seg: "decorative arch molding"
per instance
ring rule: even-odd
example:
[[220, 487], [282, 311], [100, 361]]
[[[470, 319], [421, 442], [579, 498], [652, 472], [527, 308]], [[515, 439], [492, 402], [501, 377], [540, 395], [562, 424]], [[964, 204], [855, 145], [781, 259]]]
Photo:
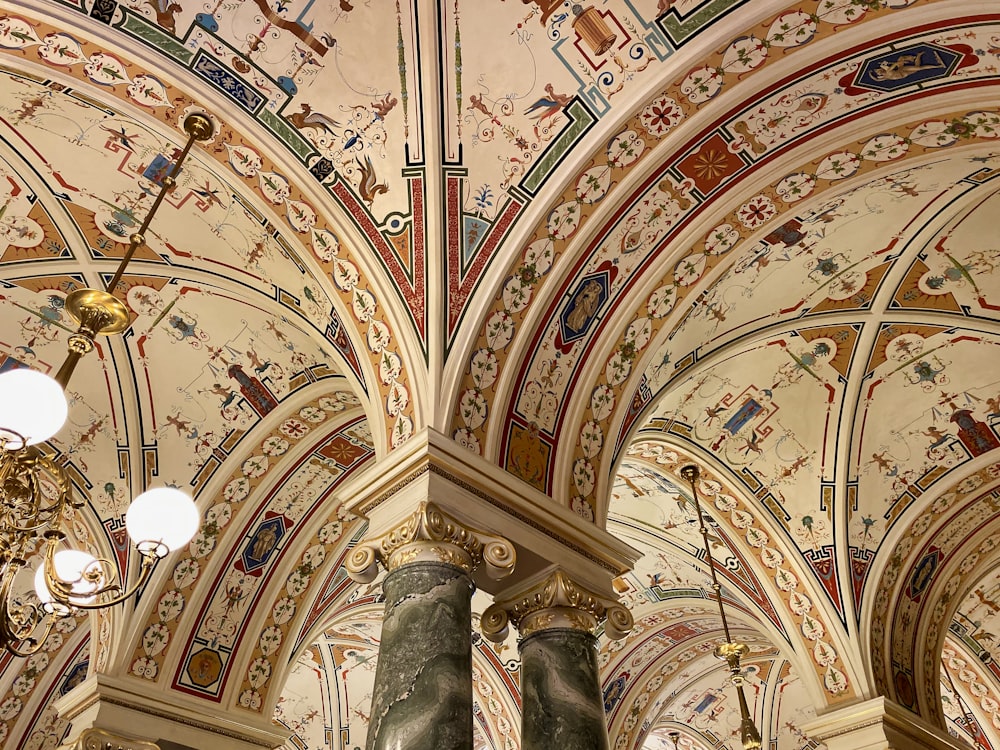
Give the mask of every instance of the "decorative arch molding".
[[795, 653], [810, 653], [812, 662], [810, 670], [802, 675], [808, 685], [812, 679], [821, 687], [815, 697], [832, 705], [851, 700], [863, 689], [859, 684], [863, 674], [844, 632], [844, 627], [837, 614], [831, 614], [826, 594], [817, 589], [812, 572], [803, 566], [797, 552], [785, 546], [785, 530], [777, 528], [747, 501], [728, 478], [728, 470], [704, 461], [689, 458], [690, 445], [680, 448], [658, 436], [650, 436], [648, 440], [636, 440], [627, 453], [633, 459], [644, 459], [670, 478], [678, 488], [686, 483], [678, 476], [681, 466], [693, 462], [703, 466], [699, 489], [707, 500], [702, 505], [727, 531], [727, 537], [742, 546], [748, 559], [759, 562], [760, 580], [773, 581], [775, 588], [768, 591], [772, 602], [782, 603], [781, 617]]
[[[303, 632], [310, 618], [323, 616], [317, 610], [320, 601], [332, 596], [336, 614], [334, 621], [375, 602], [378, 597], [362, 594], [361, 587], [346, 576], [344, 565], [352, 547], [364, 533], [368, 522], [349, 516], [339, 504], [310, 520], [307, 528], [297, 530], [295, 544], [282, 554], [285, 560], [261, 599], [266, 604], [247, 630], [248, 639], [232, 672], [243, 675], [238, 687], [234, 686], [225, 701], [232, 709], [254, 711], [266, 716], [273, 712], [294, 655], [309, 641]], [[352, 599], [348, 608], [336, 609], [345, 599]], [[316, 632], [316, 624], [309, 630]]]
[[[533, 242], [528, 243], [522, 262], [512, 268], [508, 277], [511, 294], [503, 293], [492, 315], [488, 316], [479, 348], [470, 359], [470, 368], [465, 384], [466, 390], [460, 394], [456, 412], [455, 424], [461, 425], [456, 432], [456, 439], [466, 442], [476, 450], [492, 456], [494, 450], [491, 435], [495, 435], [500, 442], [497, 449], [500, 455], [499, 462], [511, 470], [524, 476], [526, 467], [517, 465], [517, 460], [512, 458], [509, 450], [503, 445], [517, 443], [517, 452], [522, 453], [529, 448], [524, 436], [532, 420], [522, 414], [516, 419], [511, 416], [513, 407], [507, 401], [519, 399], [524, 394], [533, 399], [532, 390], [523, 388], [529, 381], [541, 387], [547, 382], [559, 381], [557, 388], [553, 389], [554, 397], [553, 405], [560, 407], [571, 399], [561, 399], [559, 394], [567, 393], [565, 386], [571, 376], [575, 379], [581, 376], [579, 364], [579, 345], [574, 348], [572, 356], [566, 355], [550, 375], [545, 369], [553, 367], [551, 359], [518, 376], [516, 382], [510, 379], [507, 386], [502, 386], [497, 378], [497, 368], [491, 362], [488, 377], [484, 378], [481, 364], [476, 358], [489, 360], [492, 352], [508, 349], [511, 345], [514, 329], [520, 327], [525, 321], [519, 305], [509, 306], [512, 299], [526, 300], [523, 288], [531, 289], [527, 296], [538, 295], [540, 273], [536, 262], [541, 262], [546, 274], [552, 266], [553, 258], [563, 251], [556, 252], [553, 245], [554, 240], [561, 247], [568, 239], [563, 236], [560, 206], [556, 206], [549, 218], [547, 226], [540, 228]], [[566, 421], [565, 434], [560, 436], [559, 444], [565, 446], [575, 445], [579, 423], [573, 418]], [[524, 343], [520, 348], [527, 353], [532, 350], [544, 352], [544, 357], [549, 357], [551, 343], [547, 337], [544, 346], [538, 347], [537, 335], [530, 344]], [[561, 291], [550, 300], [550, 307], [564, 302], [569, 305], [575, 288], [563, 290], [560, 286]], [[549, 474], [544, 472], [540, 475], [534, 466], [528, 466], [529, 481], [535, 481], [547, 486]], [[488, 427], [483, 426], [490, 418], [489, 413], [503, 411], [503, 423], [499, 428], [495, 425]], [[527, 439], [544, 452], [550, 448], [550, 440], [542, 440], [539, 446], [539, 436], [530, 433]], [[540, 329], [536, 327], [523, 335], [518, 334], [517, 340], [524, 342]], [[538, 430], [552, 432], [546, 421], [538, 419], [537, 424]], [[569, 231], [578, 235], [584, 221], [581, 217], [579, 226], [574, 223]], [[610, 313], [601, 312], [601, 324], [592, 329], [604, 327]], [[646, 339], [647, 331], [637, 333], [633, 331], [630, 338]], [[558, 467], [550, 472], [552, 477], [566, 476]], [[565, 494], [553, 487], [551, 495], [559, 497]], [[646, 132], [640, 125], [636, 124], [634, 133]], [[597, 363], [584, 369], [599, 370], [601, 366]], [[591, 209], [586, 206], [581, 209], [585, 217]], [[620, 289], [608, 297], [620, 298]], [[685, 99], [679, 94], [670, 101], [679, 101]], [[599, 154], [595, 157], [600, 164], [605, 155]], [[641, 150], [637, 147], [635, 159], [640, 159]], [[597, 269], [588, 267], [587, 272], [598, 273]], [[612, 442], [605, 433], [605, 444]], [[581, 271], [576, 278], [581, 279], [585, 274]], [[513, 437], [506, 433], [516, 431], [517, 435]], [[508, 422], [511, 418], [516, 424], [512, 427]], [[573, 203], [577, 198], [571, 198], [567, 203]], [[515, 289], [522, 289], [518, 294], [513, 294]], [[589, 247], [595, 247], [598, 243], [594, 241]], [[581, 267], [582, 260], [573, 267]], [[568, 282], [559, 281], [565, 287]], [[491, 398], [498, 403], [490, 404]], [[580, 403], [587, 399], [580, 397]], [[712, 228], [706, 225], [706, 231]]]
[[[944, 642], [941, 664], [941, 688], [943, 709], [947, 722], [967, 738], [970, 743], [979, 745], [985, 750], [995, 750], [1000, 744], [1000, 714], [996, 711], [1000, 705], [1000, 699], [995, 676], [984, 674], [990, 667], [979, 662], [962, 641], [949, 634]], [[949, 706], [943, 702], [950, 691], [953, 705]]]
[[[885, 618], [869, 617], [868, 627], [873, 683], [877, 692], [943, 728], [944, 722], [940, 688], [940, 658], [950, 622], [964, 595], [978, 579], [979, 566], [990, 567], [1000, 562], [1000, 486], [985, 490], [971, 476], [938, 498], [916, 519], [899, 541], [880, 578], [877, 592], [872, 599], [872, 610], [886, 613]], [[981, 473], [995, 472], [995, 467], [990, 467]], [[966, 493], [961, 491], [962, 486], [973, 490]]]
[[[220, 596], [229, 597], [229, 622], [247, 596], [237, 578], [260, 595], [260, 582], [271, 576], [294, 538], [303, 509], [300, 502], [293, 510], [287, 504], [295, 498], [271, 496], [280, 476], [287, 482], [306, 482], [315, 461], [337, 463], [336, 459], [314, 457], [337, 439], [358, 450], [349, 452], [355, 461], [345, 461], [333, 482], [374, 456], [362, 411], [355, 407], [358, 401], [345, 382], [346, 403], [334, 391], [314, 396], [308, 403], [298, 403], [294, 410], [281, 410], [245, 444], [200, 493], [215, 500], [205, 511], [201, 529], [158, 588], [152, 589], [144, 600], [143, 618], [138, 618], [128, 648], [116, 659], [116, 671], [156, 683], [168, 678], [185, 663], [189, 640], [212, 613], [212, 603]], [[223, 667], [233, 663], [205, 655], [200, 673], [207, 681], [215, 667], [221, 680]], [[182, 629], [178, 617], [191, 606], [193, 619]], [[326, 491], [302, 486], [302, 501], [313, 491]], [[272, 530], [264, 544], [265, 526]], [[315, 478], [332, 474], [324, 469]], [[211, 680], [213, 696], [218, 680]], [[236, 659], [236, 643], [230, 654]], [[205, 698], [198, 690], [190, 692]], [[350, 440], [351, 431], [359, 434]]]
[[[632, 570], [616, 579], [616, 590], [636, 617], [643, 617], [647, 611], [657, 612], [678, 597], [711, 602], [713, 597], [704, 548], [689, 487], [675, 485], [676, 480], [646, 460], [631, 460], [622, 464], [607, 529], [637, 549], [642, 555]], [[702, 513], [710, 517], [709, 542], [712, 547], [716, 573], [728, 587], [724, 593], [728, 600], [735, 598], [734, 605], [753, 614], [776, 642], [791, 643], [796, 624], [783, 616], [783, 609], [772, 604], [779, 594], [767, 569], [760, 564], [753, 549], [723, 521], [715, 522], [715, 516], [724, 515], [718, 508], [703, 509]]]
[[[705, 621], [715, 623], [715, 629], [697, 630], [702, 620], [693, 620], [688, 636], [660, 641], [666, 631], [682, 628], [681, 622], [654, 632], [645, 644], [640, 640], [634, 652], [659, 645], [662, 650], [650, 659], [643, 658], [640, 665], [627, 669], [635, 660], [623, 661], [618, 668], [608, 672], [604, 682], [605, 710], [611, 706], [609, 726], [610, 745], [617, 750], [631, 750], [641, 747], [650, 730], [679, 693], [710, 675], [717, 677], [717, 689], [726, 690], [726, 673], [724, 665], [713, 654], [714, 649], [724, 638], [719, 619], [708, 614]], [[750, 646], [751, 654], [746, 660], [747, 667], [776, 654], [769, 638], [741, 619], [734, 627], [734, 637]], [[751, 704], [757, 704], [759, 687], [751, 681], [757, 700], [751, 700]]]
[[[14, 679], [4, 681], [0, 702], [4, 716], [0, 723], [0, 742], [6, 747], [24, 747], [34, 733], [48, 734], [55, 721], [50, 709], [45, 711], [52, 699], [65, 692], [66, 681], [75, 670], [84, 677], [94, 668], [90, 655], [94, 653], [90, 629], [86, 618], [64, 618], [55, 631], [55, 638], [46, 643], [42, 650], [28, 659], [18, 660], [5, 652], [0, 658], [0, 663], [5, 675], [10, 674]], [[21, 661], [21, 669], [11, 669], [11, 662]], [[24, 709], [34, 707], [34, 712]], [[77, 674], [74, 681], [81, 676]]]
[[[856, 158], [855, 185], [886, 171], [906, 169], [905, 164], [927, 164], [951, 146], [957, 158], [971, 143], [985, 149], [1000, 132], [990, 125], [981, 137], [954, 139], [949, 144], [915, 145], [886, 168], [884, 161], [864, 157], [865, 149], [885, 131], [883, 121], [867, 124], [868, 141], [852, 128], [849, 142], [830, 148], [818, 159], [813, 149], [795, 153], [807, 160], [794, 166], [783, 164], [768, 165], [767, 187], [759, 191], [771, 208], [767, 217], [749, 228], [738, 217], [748, 204], [727, 196], [729, 205], [713, 211], [714, 221], [705, 220], [696, 240], [685, 244], [666, 264], [670, 270], [658, 278], [654, 271], [634, 281], [634, 288], [616, 290], [618, 310], [595, 323], [594, 341], [602, 331], [601, 344], [592, 344], [591, 361], [576, 364], [574, 396], [567, 391], [558, 394], [564, 419], [559, 430], [559, 445], [574, 447], [555, 458], [553, 495], [572, 497], [582, 513], [585, 506], [596, 509], [610, 479], [609, 472], [630, 431], [640, 424], [640, 414], [657, 400], [655, 396], [702, 360], [713, 348], [732, 343], [726, 338], [706, 349], [676, 351], [675, 336], [696, 311], [707, 320], [711, 311], [699, 306], [717, 282], [768, 250], [793, 252], [792, 237], [801, 230], [801, 243], [818, 242], [799, 219], [810, 214], [806, 208], [845, 191], [847, 174], [818, 180], [804, 195], [788, 188], [788, 181], [799, 175], [821, 175], [830, 159]], [[790, 301], [791, 308], [772, 327], [814, 326], [807, 314], [867, 307], [869, 300], [837, 301], [832, 298], [807, 305], [806, 300]], [[952, 111], [948, 102], [940, 110], [896, 128], [894, 137], [911, 142], [920, 140], [918, 132], [930, 122], [975, 120], [981, 114], [975, 106]], [[595, 477], [590, 493], [581, 493], [571, 479], [582, 471]], [[874, 274], [862, 291], [875, 291], [886, 272]], [[1000, 112], [991, 107], [982, 116], [1000, 123]], [[523, 381], [513, 393], [508, 411], [527, 386]], [[880, 264], [877, 247], [867, 262], [874, 268]], [[821, 313], [815, 323], [821, 325], [824, 317]]]

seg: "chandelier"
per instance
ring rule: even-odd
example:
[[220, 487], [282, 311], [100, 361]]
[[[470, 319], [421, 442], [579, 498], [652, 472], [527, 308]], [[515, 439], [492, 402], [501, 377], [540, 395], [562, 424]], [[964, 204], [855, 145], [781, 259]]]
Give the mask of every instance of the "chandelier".
[[[136, 498], [126, 511], [126, 531], [140, 554], [138, 578], [129, 588], [117, 582], [116, 566], [110, 561], [67, 546], [63, 527], [72, 511], [84, 505], [73, 496], [73, 488], [65, 467], [38, 447], [60, 430], [69, 413], [65, 389], [79, 360], [94, 348], [96, 337], [122, 333], [131, 321], [126, 305], [112, 294], [136, 251], [145, 243], [144, 234], [175, 180], [195, 141], [206, 141], [213, 133], [212, 121], [202, 113], [189, 114], [182, 125], [189, 139], [160, 179], [144, 172], [160, 188], [138, 230], [130, 235], [128, 248], [104, 290], [85, 288], [75, 290], [66, 297], [65, 308], [80, 326], [68, 339], [68, 355], [54, 378], [23, 366], [0, 373], [0, 646], [16, 656], [28, 656], [41, 648], [57, 620], [84, 610], [108, 607], [129, 599], [148, 581], [157, 561], [191, 540], [201, 520], [191, 496], [173, 487], [153, 487]], [[21, 591], [19, 585], [28, 572], [28, 560], [39, 552], [43, 559], [34, 575], [34, 597]]]
[[726, 642], [719, 645], [714, 652], [717, 657], [726, 662], [731, 675], [731, 682], [736, 687], [741, 719], [740, 727], [743, 750], [760, 750], [762, 743], [761, 736], [751, 717], [744, 692], [745, 680], [741, 666], [741, 658], [750, 652], [747, 645], [734, 640], [730, 631], [721, 594], [721, 586], [718, 580], [704, 516], [702, 512], [696, 485], [700, 472], [698, 466], [692, 464], [682, 467], [680, 471], [681, 476], [690, 483], [691, 493], [698, 518], [700, 531], [702, 535], [712, 581], [712, 587], [721, 617]]

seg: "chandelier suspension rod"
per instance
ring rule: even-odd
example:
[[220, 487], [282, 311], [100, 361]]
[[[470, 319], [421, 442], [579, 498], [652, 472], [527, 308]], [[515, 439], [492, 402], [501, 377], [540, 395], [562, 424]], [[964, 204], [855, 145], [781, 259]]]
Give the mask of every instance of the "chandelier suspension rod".
[[160, 189], [136, 232], [130, 234], [128, 247], [111, 278], [105, 285], [103, 291], [84, 288], [73, 291], [66, 298], [66, 310], [79, 321], [79, 329], [69, 337], [67, 356], [54, 378], [65, 389], [80, 359], [93, 349], [97, 335], [109, 335], [122, 332], [130, 322], [130, 315], [123, 302], [112, 294], [121, 280], [128, 265], [139, 247], [145, 244], [145, 234], [167, 194], [174, 188], [178, 175], [195, 142], [207, 140], [214, 132], [213, 122], [205, 115], [197, 112], [188, 115], [183, 124], [188, 137], [186, 142], [176, 159], [172, 161], [166, 174], [159, 183]]
[[760, 734], [753, 721], [746, 699], [744, 691], [745, 678], [743, 674], [740, 661], [741, 657], [749, 653], [748, 645], [733, 640], [731, 634], [722, 599], [721, 591], [704, 516], [701, 507], [697, 487], [700, 471], [698, 465], [691, 464], [681, 467], [680, 475], [689, 482], [708, 561], [714, 594], [719, 610], [726, 641], [715, 649], [715, 655], [727, 663], [731, 676], [731, 681], [736, 688], [740, 715], [740, 733], [744, 750], [760, 750], [762, 743]]
[[719, 582], [706, 526], [696, 486], [696, 482], [699, 476], [698, 468], [693, 465], [682, 467], [681, 473], [690, 483], [694, 503], [699, 523], [699, 530], [702, 536], [710, 571], [713, 589], [721, 618], [725, 636], [727, 642], [733, 642], [721, 597], [721, 586]]
[[211, 137], [213, 127], [210, 121], [202, 115], [189, 117], [184, 124], [188, 138], [182, 150], [161, 182], [161, 188], [137, 232], [131, 235], [129, 247], [119, 264], [113, 276], [105, 287], [105, 291], [110, 292], [115, 288], [120, 281], [128, 264], [138, 248], [145, 243], [145, 234], [167, 193], [171, 191], [176, 183], [176, 178], [179, 173], [195, 142]]

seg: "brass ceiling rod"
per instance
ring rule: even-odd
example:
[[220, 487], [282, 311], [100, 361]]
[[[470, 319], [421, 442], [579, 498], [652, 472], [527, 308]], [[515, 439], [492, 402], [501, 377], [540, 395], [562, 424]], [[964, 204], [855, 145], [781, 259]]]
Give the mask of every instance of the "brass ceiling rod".
[[762, 743], [761, 736], [750, 714], [744, 691], [745, 680], [741, 666], [741, 658], [749, 654], [749, 648], [746, 644], [736, 641], [732, 638], [721, 595], [721, 586], [718, 579], [704, 516], [702, 512], [696, 484], [701, 474], [698, 465], [690, 464], [681, 468], [680, 475], [689, 482], [709, 566], [712, 582], [712, 587], [719, 610], [726, 641], [714, 650], [716, 656], [727, 663], [731, 676], [731, 681], [736, 688], [741, 718], [741, 738], [744, 750], [760, 750]]

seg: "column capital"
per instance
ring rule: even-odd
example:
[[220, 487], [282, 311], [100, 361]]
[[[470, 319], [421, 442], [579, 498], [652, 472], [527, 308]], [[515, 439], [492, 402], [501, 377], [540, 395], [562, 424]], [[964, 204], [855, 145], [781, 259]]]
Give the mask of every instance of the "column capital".
[[953, 739], [945, 730], [932, 725], [894, 702], [880, 696], [866, 701], [835, 709], [801, 726], [807, 736], [819, 743], [824, 743], [829, 750], [908, 750], [919, 747], [923, 750], [967, 750], [967, 746]]
[[502, 642], [507, 636], [510, 624], [514, 624], [522, 638], [542, 630], [564, 628], [593, 632], [605, 620], [605, 633], [612, 639], [624, 638], [634, 625], [631, 613], [616, 600], [589, 589], [576, 582], [559, 568], [546, 571], [516, 588], [504, 592], [481, 616], [481, 627], [484, 637], [495, 642]]
[[354, 580], [365, 583], [375, 580], [379, 561], [390, 571], [412, 562], [427, 561], [449, 564], [470, 574], [483, 563], [489, 576], [496, 580], [510, 575], [514, 567], [516, 554], [513, 546], [503, 538], [468, 528], [431, 502], [421, 501], [414, 512], [393, 528], [373, 539], [366, 539], [355, 547], [345, 564], [348, 573]]
[[159, 750], [159, 746], [152, 742], [123, 737], [100, 729], [87, 728], [71, 743], [60, 745], [58, 750]]

